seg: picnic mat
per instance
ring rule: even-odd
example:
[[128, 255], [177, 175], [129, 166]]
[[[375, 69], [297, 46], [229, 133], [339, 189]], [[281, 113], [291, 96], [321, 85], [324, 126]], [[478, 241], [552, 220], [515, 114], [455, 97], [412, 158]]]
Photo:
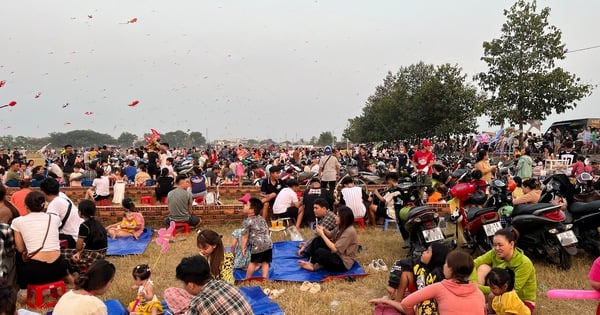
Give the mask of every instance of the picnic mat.
[[[319, 282], [331, 280], [338, 278], [365, 276], [366, 274], [358, 262], [355, 262], [351, 269], [346, 272], [340, 273], [334, 273], [321, 269], [313, 272], [301, 269], [297, 262], [300, 258], [297, 255], [299, 241], [286, 241], [282, 242], [275, 242], [273, 245], [273, 260], [269, 272], [268, 280], [279, 281], [304, 282], [304, 281], [315, 282]], [[235, 280], [243, 280], [246, 274], [245, 270], [235, 269], [234, 274]], [[258, 271], [254, 273], [253, 277], [260, 277], [262, 272]]]
[[241, 287], [239, 288], [242, 293], [250, 304], [255, 315], [283, 315], [285, 314], [278, 304], [270, 300], [264, 293], [260, 286], [252, 286], [250, 287]]
[[139, 239], [135, 240], [132, 236], [121, 238], [111, 239], [109, 236], [108, 241], [108, 246], [106, 255], [126, 255], [143, 254], [149, 243], [151, 242], [153, 233], [153, 229], [149, 228], [145, 228]]

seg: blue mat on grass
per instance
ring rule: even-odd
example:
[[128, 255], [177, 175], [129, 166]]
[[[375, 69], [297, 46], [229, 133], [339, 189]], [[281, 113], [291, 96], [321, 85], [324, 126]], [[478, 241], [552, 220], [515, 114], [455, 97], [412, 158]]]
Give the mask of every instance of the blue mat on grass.
[[143, 254], [149, 243], [151, 242], [153, 233], [153, 229], [149, 228], [145, 228], [139, 239], [134, 239], [133, 236], [123, 238], [119, 238], [115, 239], [108, 238], [108, 247], [106, 255], [126, 255]]
[[[346, 272], [340, 273], [333, 273], [322, 269], [312, 272], [300, 268], [297, 262], [300, 258], [297, 255], [299, 241], [285, 241], [283, 242], [277, 242], [273, 244], [273, 260], [269, 272], [269, 280], [276, 281], [281, 281], [302, 282], [306, 281], [313, 282], [319, 282], [331, 280], [337, 278], [345, 278], [349, 276], [355, 277], [360, 276], [365, 276], [366, 274], [358, 262], [356, 262], [351, 269]], [[235, 269], [234, 274], [235, 280], [243, 280], [246, 274], [245, 270]], [[261, 277], [261, 273], [259, 269], [258, 271], [254, 273], [253, 277]]]
[[242, 293], [250, 304], [255, 315], [283, 315], [285, 314], [278, 304], [270, 300], [263, 292], [261, 287], [255, 286], [250, 287], [241, 287], [239, 288]]

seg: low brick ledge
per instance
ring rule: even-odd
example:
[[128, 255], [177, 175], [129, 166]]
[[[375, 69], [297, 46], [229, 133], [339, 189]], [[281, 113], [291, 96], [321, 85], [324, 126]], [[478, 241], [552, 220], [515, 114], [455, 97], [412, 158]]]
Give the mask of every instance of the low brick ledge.
[[[241, 203], [240, 205], [227, 205], [193, 206], [192, 210], [192, 214], [201, 217], [201, 225], [212, 225], [235, 224], [241, 224], [245, 217]], [[164, 227], [164, 219], [169, 213], [167, 205], [137, 205], [136, 210], [143, 214], [147, 226], [156, 227]], [[118, 222], [123, 216], [124, 212], [122, 206], [97, 206], [98, 218], [103, 224], [108, 225]]]

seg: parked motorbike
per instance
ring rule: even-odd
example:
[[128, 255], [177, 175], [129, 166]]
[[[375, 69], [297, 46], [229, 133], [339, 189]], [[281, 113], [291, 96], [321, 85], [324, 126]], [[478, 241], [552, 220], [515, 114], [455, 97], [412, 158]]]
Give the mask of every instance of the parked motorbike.
[[535, 258], [544, 258], [561, 269], [568, 270], [572, 264], [572, 256], [577, 253], [576, 245], [578, 240], [575, 234], [571, 229], [574, 224], [563, 224], [564, 216], [560, 210], [560, 205], [556, 205], [549, 203], [539, 203], [535, 204], [523, 204], [515, 206], [511, 214], [511, 225], [521, 233], [516, 245], [523, 250], [528, 257]]
[[565, 223], [573, 226], [573, 230], [578, 241], [578, 247], [583, 249], [595, 257], [600, 256], [600, 233], [597, 231], [600, 226], [600, 200], [595, 200], [587, 202], [581, 202], [575, 201], [575, 189], [565, 174], [554, 174], [545, 181], [545, 190], [541, 197], [540, 202], [551, 202], [562, 199], [566, 200], [567, 209], [565, 219]]

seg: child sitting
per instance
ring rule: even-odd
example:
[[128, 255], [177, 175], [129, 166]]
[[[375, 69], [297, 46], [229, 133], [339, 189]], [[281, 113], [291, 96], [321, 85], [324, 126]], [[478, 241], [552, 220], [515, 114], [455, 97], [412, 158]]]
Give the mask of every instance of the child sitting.
[[137, 298], [129, 304], [130, 314], [135, 314], [144, 315], [149, 314], [156, 315], [163, 312], [162, 306], [154, 292], [153, 282], [150, 280], [151, 272], [150, 267], [146, 264], [142, 264], [135, 267], [132, 272], [132, 275], [135, 281], [135, 285], [131, 288], [137, 289]]
[[106, 227], [107, 232], [109, 237], [113, 239], [120, 237], [125, 237], [132, 236], [137, 240], [143, 232], [144, 225], [145, 223], [143, 217], [139, 212], [135, 212], [135, 205], [130, 198], [124, 198], [122, 203], [124, 210], [124, 214], [123, 218], [121, 222], [110, 225]]
[[491, 306], [497, 315], [503, 315], [507, 314], [516, 315], [531, 315], [531, 310], [522, 302], [514, 289], [514, 273], [511, 269], [493, 268], [487, 275], [485, 279], [486, 285], [489, 286], [491, 291], [494, 296]]
[[273, 244], [269, 234], [269, 229], [266, 221], [260, 214], [264, 205], [261, 200], [257, 198], [252, 198], [244, 206], [244, 211], [248, 216], [243, 223], [242, 251], [242, 255], [246, 255], [247, 250], [251, 253], [250, 263], [247, 269], [246, 279], [251, 278], [254, 272], [260, 268], [262, 272], [262, 277], [268, 279], [269, 266], [272, 261], [272, 248]]

